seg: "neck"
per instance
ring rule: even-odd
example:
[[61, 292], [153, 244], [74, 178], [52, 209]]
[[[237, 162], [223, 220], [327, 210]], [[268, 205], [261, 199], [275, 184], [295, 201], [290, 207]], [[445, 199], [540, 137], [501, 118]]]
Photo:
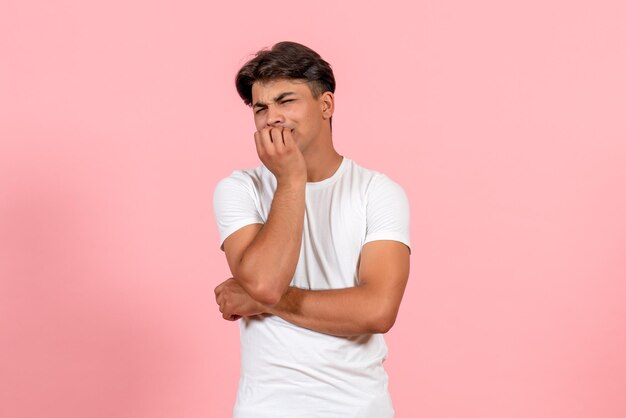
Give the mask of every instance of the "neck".
[[334, 148], [332, 142], [332, 137], [328, 131], [327, 135], [324, 135], [314, 142], [314, 146], [309, 146], [303, 153], [304, 158], [307, 166], [307, 182], [318, 182], [326, 179], [332, 176], [340, 166], [343, 158]]
[[337, 170], [342, 163], [343, 157], [331, 148], [330, 152], [326, 154], [310, 156], [309, 158], [305, 158], [307, 166], [307, 182], [318, 182], [326, 179], [332, 176]]

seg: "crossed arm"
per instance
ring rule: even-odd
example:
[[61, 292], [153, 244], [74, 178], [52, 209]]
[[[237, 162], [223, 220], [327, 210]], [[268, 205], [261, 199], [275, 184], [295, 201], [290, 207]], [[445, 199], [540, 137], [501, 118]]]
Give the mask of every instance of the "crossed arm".
[[233, 276], [215, 288], [216, 301], [225, 320], [236, 320], [244, 316], [252, 316], [265, 313], [273, 314], [299, 326], [332, 335], [345, 336], [387, 332], [394, 324], [409, 275], [409, 248], [399, 241], [381, 240], [368, 242], [362, 248], [358, 272], [358, 285], [350, 288], [323, 290], [306, 290], [289, 286], [298, 260], [301, 243], [304, 206], [304, 189], [296, 185], [278, 185], [266, 224], [250, 224], [231, 234], [224, 242], [224, 250]]
[[249, 316], [265, 313], [277, 315], [290, 322], [308, 329], [336, 336], [349, 336], [374, 333], [385, 333], [393, 326], [406, 285], [409, 273], [409, 249], [401, 242], [383, 240], [369, 242], [363, 246], [359, 271], [359, 285], [351, 288], [323, 290], [307, 290], [289, 286], [276, 305], [271, 306], [263, 304], [253, 299], [232, 277], [216, 288], [216, 300], [225, 319], [235, 320], [243, 316]]

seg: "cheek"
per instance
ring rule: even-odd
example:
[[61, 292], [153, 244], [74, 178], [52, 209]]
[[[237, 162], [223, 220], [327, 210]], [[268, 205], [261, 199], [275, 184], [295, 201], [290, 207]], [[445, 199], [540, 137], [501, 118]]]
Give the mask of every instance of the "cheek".
[[254, 121], [256, 129], [259, 130], [265, 127], [265, 119], [261, 116], [256, 116], [255, 114], [254, 119]]

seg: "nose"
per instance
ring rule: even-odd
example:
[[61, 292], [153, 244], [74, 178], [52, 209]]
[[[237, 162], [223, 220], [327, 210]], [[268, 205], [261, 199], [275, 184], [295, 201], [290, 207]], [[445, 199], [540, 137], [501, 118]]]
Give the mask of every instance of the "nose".
[[266, 123], [268, 127], [272, 127], [281, 126], [285, 120], [283, 115], [280, 110], [275, 107], [277, 106], [269, 105], [267, 111], [267, 121]]

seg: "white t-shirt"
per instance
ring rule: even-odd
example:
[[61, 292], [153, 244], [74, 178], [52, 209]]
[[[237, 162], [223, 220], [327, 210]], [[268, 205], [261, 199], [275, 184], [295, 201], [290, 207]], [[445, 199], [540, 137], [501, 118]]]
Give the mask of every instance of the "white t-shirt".
[[[267, 314], [240, 320], [241, 373], [234, 413], [235, 418], [388, 418], [394, 415], [383, 363], [387, 355], [387, 347], [382, 334], [363, 335], [356, 337], [337, 337], [309, 330], [286, 321], [277, 316]], [[358, 284], [358, 264], [362, 247], [365, 243], [376, 240], [397, 240], [409, 246], [409, 203], [403, 188], [384, 174], [361, 167], [344, 156], [341, 165], [332, 176], [319, 182], [307, 183], [302, 244], [298, 262], [291, 286], [314, 290], [353, 287]], [[253, 169], [236, 170], [217, 184], [214, 194], [214, 209], [220, 237], [220, 249], [228, 236], [245, 225], [266, 222], [277, 185], [275, 177], [263, 164]]]

